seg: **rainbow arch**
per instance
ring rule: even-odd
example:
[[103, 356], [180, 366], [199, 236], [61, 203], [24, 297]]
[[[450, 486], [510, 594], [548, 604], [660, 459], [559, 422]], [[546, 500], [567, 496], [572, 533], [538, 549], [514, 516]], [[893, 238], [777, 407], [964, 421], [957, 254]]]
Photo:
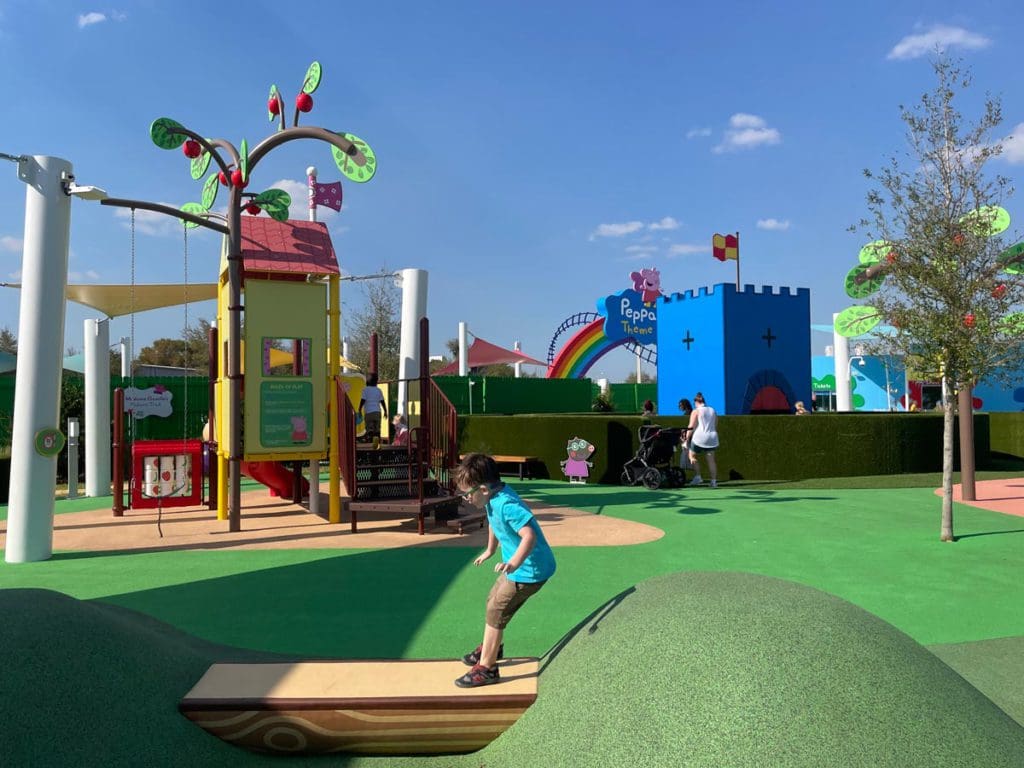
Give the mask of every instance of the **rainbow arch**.
[[605, 317], [600, 317], [585, 326], [572, 337], [568, 341], [555, 358], [547, 373], [547, 378], [583, 378], [597, 360], [611, 350], [628, 342], [629, 338], [612, 340], [605, 333], [604, 327]]

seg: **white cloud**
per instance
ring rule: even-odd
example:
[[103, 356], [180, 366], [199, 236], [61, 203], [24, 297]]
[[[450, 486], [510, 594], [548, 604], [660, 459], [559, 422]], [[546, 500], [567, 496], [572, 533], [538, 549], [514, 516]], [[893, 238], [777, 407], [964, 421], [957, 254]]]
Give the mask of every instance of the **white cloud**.
[[[182, 227], [180, 220], [166, 214], [145, 210], [135, 210], [135, 228], [137, 233], [159, 237], [176, 236], [181, 237]], [[131, 209], [119, 208], [114, 211], [115, 218], [126, 220], [124, 226], [130, 229], [132, 213]], [[179, 207], [165, 202], [159, 204], [174, 208]]]
[[[297, 219], [308, 219], [308, 182], [288, 179], [281, 179], [272, 183], [268, 188], [276, 188], [287, 192], [291, 198], [291, 203], [289, 213], [290, 218]], [[338, 212], [323, 206], [317, 206], [317, 220], [328, 224], [338, 216]], [[343, 211], [347, 204], [343, 201]]]
[[639, 221], [631, 221], [623, 223], [600, 224], [591, 234], [589, 239], [593, 240], [598, 237], [620, 237], [637, 232], [644, 228], [643, 222]]
[[659, 247], [654, 245], [632, 245], [625, 248], [625, 252], [632, 254], [649, 254], [658, 252]]
[[784, 231], [790, 228], [790, 220], [780, 220], [772, 218], [758, 220], [756, 225], [758, 229], [778, 231]]
[[20, 269], [15, 271], [7, 274], [10, 280], [16, 281], [20, 281], [22, 276], [22, 272]]
[[0, 237], [0, 249], [14, 253], [20, 253], [23, 249], [23, 241], [22, 239], [9, 236]]
[[711, 251], [710, 245], [688, 244], [672, 244], [668, 250], [668, 256], [675, 256], [706, 253]]
[[680, 223], [672, 217], [666, 216], [659, 221], [648, 224], [648, 229], [653, 231], [664, 230], [674, 230], [679, 228]]
[[900, 40], [890, 51], [886, 58], [890, 60], [907, 60], [921, 57], [933, 53], [938, 49], [944, 51], [953, 48], [961, 48], [971, 50], [986, 48], [991, 44], [991, 40], [982, 35], [971, 32], [961, 27], [955, 27], [938, 24], [933, 26], [927, 31], [909, 35]]
[[711, 128], [705, 127], [701, 127], [699, 128], [691, 128], [686, 134], [686, 139], [702, 138], [710, 136], [712, 132]]
[[80, 29], [85, 27], [103, 22], [107, 20], [107, 16], [105, 14], [97, 12], [90, 12], [79, 16], [77, 22]]
[[1003, 151], [1001, 157], [1011, 164], [1020, 164], [1024, 163], [1024, 123], [1019, 123], [1015, 127], [1010, 135], [1003, 140]]
[[722, 142], [713, 148], [713, 152], [718, 154], [753, 148], [762, 145], [773, 145], [781, 142], [781, 134], [777, 129], [769, 127], [764, 119], [755, 115], [744, 113], [736, 113], [729, 119], [729, 127], [725, 132]]
[[68, 280], [75, 283], [90, 282], [94, 282], [100, 279], [99, 273], [93, 270], [88, 270], [84, 272], [72, 271], [68, 272]]

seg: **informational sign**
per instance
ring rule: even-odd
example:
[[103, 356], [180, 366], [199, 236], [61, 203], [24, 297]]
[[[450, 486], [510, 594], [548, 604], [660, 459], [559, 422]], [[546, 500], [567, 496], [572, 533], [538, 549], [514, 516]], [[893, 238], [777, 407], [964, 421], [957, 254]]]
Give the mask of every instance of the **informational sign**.
[[124, 389], [124, 409], [126, 413], [130, 413], [136, 418], [141, 419], [152, 415], [166, 418], [172, 414], [173, 410], [172, 404], [173, 394], [160, 384], [150, 388], [144, 389], [129, 387]]
[[285, 447], [304, 446], [312, 444], [313, 406], [313, 394], [312, 383], [305, 381], [262, 381], [260, 387], [260, 443], [265, 447]]
[[36, 433], [34, 441], [35, 449], [38, 454], [45, 457], [53, 457], [59, 455], [65, 444], [65, 437], [57, 428], [47, 428], [41, 430]]

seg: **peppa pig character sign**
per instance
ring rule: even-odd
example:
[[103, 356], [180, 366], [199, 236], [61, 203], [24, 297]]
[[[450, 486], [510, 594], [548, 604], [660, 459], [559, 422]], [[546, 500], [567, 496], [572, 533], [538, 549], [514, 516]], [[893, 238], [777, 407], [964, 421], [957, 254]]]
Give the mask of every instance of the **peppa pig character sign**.
[[642, 301], [645, 306], [653, 306], [659, 296], [663, 295], [660, 289], [660, 272], [654, 268], [644, 268], [639, 271], [635, 271], [630, 274], [630, 277], [633, 282], [633, 290], [640, 293]]
[[567, 450], [568, 458], [560, 463], [564, 473], [571, 484], [585, 484], [589, 475], [589, 468], [593, 466], [592, 462], [588, 461], [589, 457], [594, 453], [596, 447], [584, 439], [576, 436], [567, 442]]

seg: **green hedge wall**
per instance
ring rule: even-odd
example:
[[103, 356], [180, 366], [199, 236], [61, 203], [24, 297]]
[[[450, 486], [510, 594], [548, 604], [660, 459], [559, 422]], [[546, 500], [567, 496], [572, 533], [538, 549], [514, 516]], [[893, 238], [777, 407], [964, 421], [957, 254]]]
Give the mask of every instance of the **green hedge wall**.
[[990, 428], [990, 448], [993, 453], [997, 453], [1016, 458], [1024, 458], [1024, 413], [1020, 412], [1008, 413], [989, 413]]
[[[862, 414], [852, 413], [805, 416], [723, 416], [719, 418], [720, 448], [716, 455], [720, 479], [794, 479], [942, 471], [942, 414]], [[572, 416], [459, 416], [459, 452], [481, 451], [493, 454], [531, 455], [539, 457], [549, 478], [562, 479], [560, 463], [566, 459], [566, 442], [577, 435], [597, 446], [592, 458], [591, 480], [604, 483], [618, 483], [622, 466], [638, 451], [638, 430], [642, 422], [641, 417], [610, 415]], [[990, 464], [989, 414], [975, 415], [976, 466], [981, 470]], [[685, 421], [677, 416], [658, 419], [663, 426], [683, 426]]]

